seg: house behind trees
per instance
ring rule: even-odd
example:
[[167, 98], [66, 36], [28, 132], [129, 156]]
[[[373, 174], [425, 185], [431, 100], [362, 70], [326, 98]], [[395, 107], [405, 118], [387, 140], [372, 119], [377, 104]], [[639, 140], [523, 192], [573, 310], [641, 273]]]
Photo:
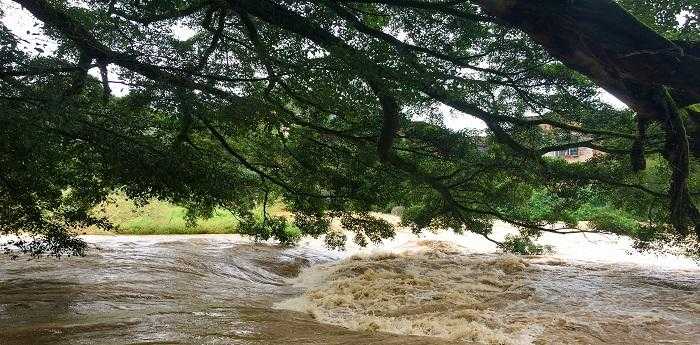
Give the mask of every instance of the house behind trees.
[[[555, 151], [544, 154], [545, 157], [554, 157], [563, 159], [571, 163], [580, 162], [584, 162], [589, 160], [598, 155], [602, 155], [603, 152], [590, 148], [586, 147], [576, 147], [574, 148], [567, 148], [569, 149]], [[545, 124], [539, 126], [546, 132], [552, 131], [552, 126]]]
[[594, 156], [602, 154], [602, 152], [586, 147], [578, 147], [576, 148], [571, 148], [564, 150], [556, 151], [547, 153], [545, 156], [550, 157], [554, 157], [561, 158], [569, 162], [581, 162], [586, 161], [594, 157]]

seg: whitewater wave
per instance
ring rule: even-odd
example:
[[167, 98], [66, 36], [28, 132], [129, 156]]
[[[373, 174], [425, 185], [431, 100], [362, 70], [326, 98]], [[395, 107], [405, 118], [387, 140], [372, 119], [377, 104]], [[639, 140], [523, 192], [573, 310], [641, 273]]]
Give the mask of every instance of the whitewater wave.
[[[690, 273], [687, 286], [650, 288], [654, 279], [639, 276], [638, 271], [615, 271], [609, 265], [577, 267], [575, 263], [553, 258], [526, 258], [512, 255], [468, 253], [465, 248], [443, 241], [416, 241], [402, 250], [384, 251], [354, 255], [338, 262], [315, 266], [305, 270], [292, 283], [304, 290], [303, 295], [275, 304], [275, 308], [310, 314], [319, 322], [365, 332], [377, 332], [434, 337], [450, 340], [493, 345], [548, 344], [590, 344], [594, 343], [635, 344], [659, 343], [662, 337], [683, 343], [700, 329], [694, 321], [698, 315], [695, 301], [699, 298], [697, 274]], [[643, 290], [645, 300], [639, 301], [634, 294]], [[678, 299], [670, 301], [668, 294]]]
[[524, 278], [530, 266], [524, 260], [515, 256], [508, 256], [465, 254], [460, 248], [443, 242], [421, 241], [419, 248], [402, 252], [387, 252], [354, 256], [335, 264], [319, 266], [303, 272], [296, 280], [296, 284], [309, 288], [302, 296], [276, 304], [277, 308], [309, 313], [320, 322], [342, 326], [354, 330], [437, 337], [446, 339], [474, 341], [487, 344], [528, 344], [538, 328], [506, 324], [493, 309], [504, 303], [515, 303], [532, 297], [533, 289], [524, 284]]

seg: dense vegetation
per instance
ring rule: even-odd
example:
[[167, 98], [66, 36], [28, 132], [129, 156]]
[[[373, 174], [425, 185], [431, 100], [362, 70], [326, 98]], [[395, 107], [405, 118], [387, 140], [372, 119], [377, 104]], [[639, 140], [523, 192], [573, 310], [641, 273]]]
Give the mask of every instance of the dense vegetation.
[[[48, 36], [59, 43], [50, 53], [41, 45], [30, 51], [9, 27], [0, 27], [0, 235], [27, 232], [35, 237], [6, 244], [30, 253], [81, 254], [85, 244], [71, 235], [70, 228], [111, 225], [89, 211], [117, 189], [136, 201], [157, 198], [183, 206], [191, 220], [224, 208], [236, 216], [247, 233], [289, 241], [282, 218], [254, 216], [252, 210], [281, 199], [294, 214], [294, 222], [304, 235], [326, 235], [329, 245], [343, 245], [344, 235], [329, 231], [330, 219], [337, 216], [359, 244], [392, 236], [394, 230], [386, 222], [369, 216], [369, 211], [404, 205], [403, 222], [418, 230], [429, 227], [475, 232], [489, 238], [493, 220], [500, 219], [521, 227], [523, 233], [501, 244], [505, 248], [527, 252], [540, 232], [578, 232], [578, 220], [589, 220], [593, 231], [608, 231], [633, 236], [641, 246], [699, 240], [698, 163], [700, 127], [700, 60], [698, 52], [698, 13], [689, 0], [580, 1], [276, 0], [201, 0], [105, 1], [15, 0], [40, 21], [35, 34]], [[487, 124], [488, 132], [448, 130], [443, 122], [446, 107], [459, 116], [473, 116]], [[543, 154], [575, 147], [589, 147], [605, 153], [587, 162], [570, 164]], [[600, 100], [601, 87], [629, 106], [621, 110]], [[119, 97], [111, 94], [114, 85], [128, 85], [129, 93]], [[192, 36], [180, 40], [172, 28], [191, 29]], [[567, 226], [548, 226], [562, 220]], [[87, 71], [100, 71], [97, 79]]]

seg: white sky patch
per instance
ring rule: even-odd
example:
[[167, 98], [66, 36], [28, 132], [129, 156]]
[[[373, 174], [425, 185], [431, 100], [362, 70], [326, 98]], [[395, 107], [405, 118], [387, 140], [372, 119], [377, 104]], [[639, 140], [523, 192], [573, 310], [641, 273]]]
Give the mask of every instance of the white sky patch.
[[[483, 130], [487, 128], [486, 124], [481, 120], [473, 116], [454, 109], [442, 103], [437, 103], [436, 106], [437, 113], [442, 114], [442, 122], [445, 127], [453, 131], [470, 130]], [[411, 120], [414, 121], [430, 121], [430, 116], [428, 115], [414, 114]]]
[[329, 53], [324, 49], [322, 48], [318, 48], [320, 49], [312, 50], [308, 50], [306, 56], [307, 54], [307, 59], [321, 59], [326, 57], [331, 54]]
[[50, 56], [57, 50], [57, 42], [47, 36], [43, 30], [43, 24], [34, 18], [32, 14], [17, 4], [8, 0], [0, 0], [0, 6], [4, 11], [4, 15], [0, 20], [20, 41], [19, 48], [23, 51], [34, 56]]
[[599, 96], [602, 102], [606, 103], [610, 105], [614, 108], [618, 110], [623, 110], [627, 108], [627, 105], [611, 94], [606, 91], [602, 89], [600, 89], [600, 94]]
[[193, 37], [197, 34], [197, 31], [181, 23], [178, 23], [171, 28], [171, 31], [174, 37], [175, 38], [181, 41], [185, 41], [188, 40]]
[[[130, 90], [129, 86], [124, 84], [124, 82], [118, 78], [118, 67], [110, 64], [107, 68], [108, 79], [110, 83], [111, 94], [118, 97], [122, 97], [128, 94]], [[88, 74], [100, 80], [101, 80], [101, 76], [99, 68], [93, 68], [88, 71]]]
[[[43, 29], [43, 24], [39, 21], [28, 11], [16, 3], [6, 0], [0, 0], [0, 6], [4, 9], [5, 15], [0, 20], [20, 41], [19, 48], [25, 52], [32, 56], [51, 56], [55, 54], [58, 46], [57, 42], [46, 35]], [[108, 68], [108, 78], [111, 82], [110, 87], [114, 96], [123, 96], [129, 93], [129, 87], [123, 84], [117, 77], [118, 75], [116, 66], [110, 65]], [[93, 68], [88, 71], [88, 74], [98, 79], [101, 79], [99, 68]]]
[[452, 130], [457, 131], [467, 129], [474, 129], [483, 130], [487, 128], [486, 124], [481, 120], [475, 117], [465, 113], [455, 110], [444, 104], [440, 104], [438, 108], [440, 113], [444, 114], [443, 121], [446, 127]]
[[693, 14], [689, 11], [681, 11], [680, 13], [676, 15], [676, 19], [679, 25], [680, 26], [681, 26], [685, 25], [691, 16]]

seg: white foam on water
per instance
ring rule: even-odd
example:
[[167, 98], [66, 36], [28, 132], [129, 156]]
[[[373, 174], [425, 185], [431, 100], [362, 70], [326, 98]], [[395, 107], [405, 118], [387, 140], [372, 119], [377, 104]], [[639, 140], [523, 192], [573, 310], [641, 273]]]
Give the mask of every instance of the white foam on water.
[[[700, 270], [700, 261], [687, 257], [665, 253], [641, 252], [633, 247], [633, 240], [624, 236], [607, 234], [585, 233], [568, 234], [564, 235], [551, 233], [545, 233], [535, 242], [553, 247], [553, 252], [549, 257], [570, 261], [576, 261], [596, 263], [621, 264], [635, 265], [646, 268], [696, 270]], [[343, 258], [356, 254], [370, 254], [379, 251], [405, 251], [416, 245], [418, 240], [444, 241], [463, 248], [468, 252], [477, 253], [494, 253], [499, 251], [497, 246], [480, 235], [468, 232], [458, 234], [452, 231], [429, 232], [425, 231], [418, 235], [412, 233], [407, 229], [403, 228], [398, 230], [394, 238], [384, 240], [379, 244], [371, 244], [364, 248], [349, 241], [344, 251], [328, 251], [329, 255], [334, 255], [339, 258]], [[497, 240], [503, 240], [507, 234], [518, 234], [517, 229], [503, 222], [496, 222], [491, 237]], [[320, 239], [305, 239], [301, 244], [306, 247], [311, 247], [318, 250], [327, 250], [321, 237]], [[398, 223], [398, 219], [386, 217], [394, 223]]]
[[[667, 254], [641, 253], [633, 249], [631, 240], [620, 236], [597, 234], [544, 234], [538, 243], [553, 246], [554, 254], [536, 257], [522, 257], [500, 254], [493, 243], [473, 233], [457, 234], [451, 232], [425, 233], [417, 236], [404, 229], [393, 238], [363, 249], [351, 243], [343, 252], [330, 251], [341, 260], [306, 269], [289, 283], [304, 291], [300, 296], [278, 303], [273, 307], [311, 314], [317, 321], [360, 331], [426, 336], [485, 344], [550, 344], [575, 343], [650, 344], [666, 341], [685, 343], [700, 333], [700, 324], [691, 320], [700, 319], [700, 312], [694, 300], [700, 300], [700, 264], [692, 259]], [[492, 236], [498, 240], [518, 230], [498, 223]], [[303, 245], [323, 251], [323, 240], [307, 240]], [[640, 301], [641, 296], [649, 300]]]
[[304, 271], [292, 283], [307, 290], [303, 295], [278, 303], [274, 307], [311, 314], [319, 322], [338, 325], [354, 330], [370, 332], [378, 331], [406, 335], [432, 336], [446, 339], [475, 341], [487, 344], [527, 344], [537, 328], [506, 325], [501, 322], [496, 314], [488, 310], [493, 306], [491, 299], [496, 297], [502, 300], [527, 298], [533, 292], [519, 283], [528, 264], [522, 259], [514, 256], [486, 256], [465, 254], [462, 249], [443, 242], [425, 240], [412, 242], [400, 251], [396, 248], [376, 252], [372, 254], [355, 254], [337, 263], [322, 265]]

